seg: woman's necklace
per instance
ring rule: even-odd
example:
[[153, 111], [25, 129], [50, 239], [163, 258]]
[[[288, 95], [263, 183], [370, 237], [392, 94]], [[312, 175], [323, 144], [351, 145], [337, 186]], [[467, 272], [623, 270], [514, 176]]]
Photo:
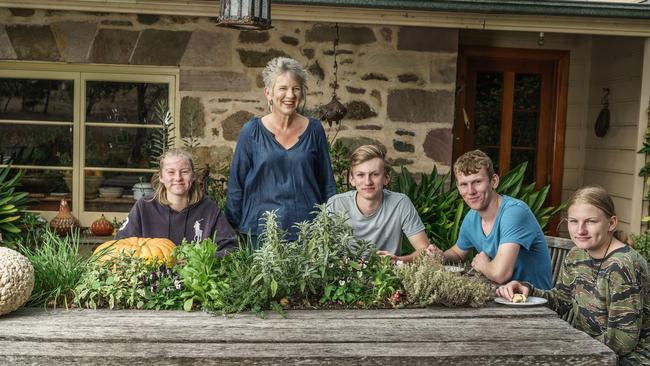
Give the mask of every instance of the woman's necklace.
[[[605, 252], [603, 256], [600, 261], [597, 271], [594, 275], [593, 271], [592, 273], [594, 283], [596, 283], [598, 278], [604, 261], [613, 240], [613, 236], [612, 236], [608, 244]], [[591, 257], [592, 271], [595, 266], [593, 257], [589, 256]]]

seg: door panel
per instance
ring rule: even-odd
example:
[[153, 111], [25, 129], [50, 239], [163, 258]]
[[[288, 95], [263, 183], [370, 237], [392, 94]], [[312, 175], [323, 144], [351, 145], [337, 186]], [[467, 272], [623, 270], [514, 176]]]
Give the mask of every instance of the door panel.
[[454, 160], [464, 152], [474, 149], [481, 149], [492, 158], [496, 171], [502, 174], [524, 161], [528, 162], [526, 182], [535, 181], [538, 187], [551, 184], [549, 204], [556, 205], [560, 204], [563, 164], [563, 148], [566, 107], [566, 95], [568, 68], [568, 52], [478, 47], [461, 47], [459, 54], [456, 118], [454, 129]]

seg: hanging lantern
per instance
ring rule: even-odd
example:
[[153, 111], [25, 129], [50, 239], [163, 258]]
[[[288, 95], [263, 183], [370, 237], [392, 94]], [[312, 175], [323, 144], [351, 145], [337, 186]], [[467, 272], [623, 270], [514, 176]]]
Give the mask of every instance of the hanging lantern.
[[265, 30], [271, 28], [271, 0], [220, 0], [220, 13], [218, 25], [223, 26], [246, 30]]

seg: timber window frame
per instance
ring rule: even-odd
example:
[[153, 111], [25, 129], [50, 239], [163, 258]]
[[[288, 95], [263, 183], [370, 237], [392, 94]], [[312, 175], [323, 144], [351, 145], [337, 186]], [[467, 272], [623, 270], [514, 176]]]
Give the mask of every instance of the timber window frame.
[[[0, 125], [21, 126], [25, 125], [70, 126], [72, 130], [72, 167], [59, 165], [54, 166], [26, 165], [13, 164], [12, 167], [23, 169], [34, 169], [58, 171], [72, 171], [72, 212], [79, 220], [82, 227], [88, 226], [103, 213], [109, 220], [114, 217], [120, 220], [126, 217], [129, 212], [103, 211], [92, 211], [86, 208], [87, 204], [84, 193], [84, 181], [86, 173], [95, 171], [108, 172], [120, 172], [133, 174], [142, 173], [151, 174], [157, 170], [143, 167], [132, 168], [97, 166], [86, 165], [87, 137], [86, 129], [91, 128], [148, 129], [162, 128], [160, 124], [143, 125], [127, 123], [86, 122], [86, 93], [88, 81], [136, 83], [151, 83], [167, 85], [167, 105], [172, 116], [175, 131], [180, 131], [178, 112], [180, 108], [180, 101], [177, 97], [179, 88], [179, 70], [175, 67], [148, 67], [123, 65], [61, 64], [59, 63], [0, 61], [0, 78], [15, 79], [52, 80], [68, 80], [74, 83], [72, 121], [50, 121], [28, 120], [0, 119]], [[58, 212], [49, 211], [36, 211], [49, 221]], [[179, 137], [176, 133], [175, 145], [178, 146]]]

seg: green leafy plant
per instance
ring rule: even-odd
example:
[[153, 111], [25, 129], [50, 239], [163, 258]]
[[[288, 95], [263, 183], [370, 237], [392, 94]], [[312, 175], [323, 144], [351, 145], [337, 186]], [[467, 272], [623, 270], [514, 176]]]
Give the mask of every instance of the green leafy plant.
[[120, 252], [119, 255], [100, 264], [96, 264], [86, 272], [74, 290], [75, 300], [79, 306], [87, 308], [132, 309], [143, 309], [146, 301], [144, 281], [153, 269], [145, 263], [145, 259]]
[[9, 175], [11, 169], [10, 165], [0, 169], [0, 246], [3, 242], [14, 243], [21, 229], [16, 225], [23, 214], [27, 204], [29, 204], [28, 193], [24, 192], [17, 192], [16, 189], [25, 172], [20, 169], [12, 178]]
[[159, 100], [157, 105], [155, 106], [154, 113], [156, 119], [160, 121], [162, 127], [153, 131], [150, 141], [151, 146], [150, 147], [151, 157], [150, 164], [151, 168], [159, 168], [159, 159], [165, 152], [174, 146], [175, 135], [174, 130], [175, 129], [172, 115], [169, 111], [167, 104], [164, 100]]
[[350, 161], [349, 157], [350, 153], [349, 148], [338, 139], [334, 142], [329, 144], [329, 153], [332, 164], [332, 168], [336, 182], [337, 192], [339, 193], [348, 191], [351, 188], [348, 180]]
[[633, 242], [633, 246], [635, 250], [641, 254], [646, 260], [650, 262], [650, 231], [646, 231], [638, 235], [631, 234], [631, 237]]
[[167, 310], [178, 310], [183, 309], [183, 292], [184, 287], [180, 278], [174, 267], [170, 268], [163, 264], [156, 269], [151, 271], [148, 276], [142, 279], [143, 286], [145, 291], [144, 296], [145, 300], [144, 309]]
[[78, 256], [79, 242], [79, 233], [75, 232], [70, 236], [60, 237], [46, 228], [40, 237], [40, 245], [33, 247], [19, 244], [20, 251], [27, 257], [34, 267], [35, 275], [35, 282], [29, 304], [35, 306], [63, 306], [67, 307], [72, 304], [73, 294], [73, 289], [77, 286], [93, 261], [95, 257], [85, 258]]
[[16, 224], [20, 230], [20, 233], [16, 235], [9, 240], [5, 240], [5, 245], [9, 247], [17, 248], [21, 246], [32, 248], [35, 248], [41, 244], [41, 240], [47, 228], [47, 221], [41, 215], [29, 212], [25, 212]]
[[223, 298], [223, 292], [227, 285], [227, 275], [222, 269], [221, 260], [215, 256], [217, 249], [216, 243], [211, 239], [207, 239], [197, 244], [184, 243], [176, 248], [175, 253], [176, 258], [181, 263], [176, 270], [180, 277], [183, 288], [181, 295], [183, 302], [183, 308], [187, 311], [199, 306], [207, 310], [216, 309], [220, 309], [224, 307]]

